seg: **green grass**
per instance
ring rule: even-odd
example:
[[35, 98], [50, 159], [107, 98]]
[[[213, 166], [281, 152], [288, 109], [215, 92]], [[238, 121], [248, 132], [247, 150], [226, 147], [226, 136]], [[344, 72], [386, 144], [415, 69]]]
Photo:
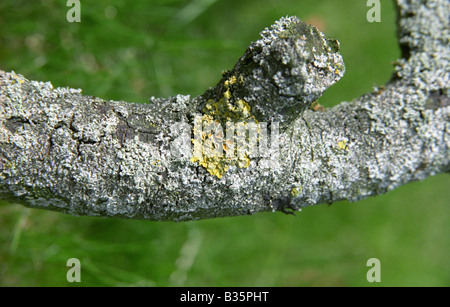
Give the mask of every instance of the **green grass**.
[[[355, 203], [342, 202], [306, 208], [295, 217], [277, 213], [267, 213], [251, 216], [205, 220], [186, 223], [169, 223], [71, 216], [28, 208], [4, 202], [0, 203], [0, 286], [168, 286], [173, 285], [198, 286], [450, 286], [449, 204], [449, 175], [439, 175], [420, 182], [411, 183], [386, 194]], [[343, 79], [325, 93], [319, 102], [328, 107], [354, 98], [389, 80], [392, 70], [392, 63], [400, 54], [395, 35], [395, 15], [391, 1], [382, 1], [381, 23], [368, 23], [365, 18], [367, 10], [364, 1], [260, 1], [83, 1], [81, 12], [82, 23], [67, 23], [65, 1], [7, 1], [0, 2], [0, 70], [13, 70], [33, 80], [51, 81], [54, 85], [82, 88], [85, 94], [111, 99], [145, 103], [150, 96], [170, 96], [178, 93], [198, 95], [218, 81], [222, 70], [231, 68], [251, 41], [257, 39], [260, 31], [281, 16], [295, 15], [304, 20], [319, 23], [326, 35], [339, 39], [347, 70]], [[366, 261], [373, 256], [381, 260], [381, 284], [369, 284], [366, 279]], [[74, 257], [81, 260], [81, 284], [69, 284], [66, 280], [66, 260]]]

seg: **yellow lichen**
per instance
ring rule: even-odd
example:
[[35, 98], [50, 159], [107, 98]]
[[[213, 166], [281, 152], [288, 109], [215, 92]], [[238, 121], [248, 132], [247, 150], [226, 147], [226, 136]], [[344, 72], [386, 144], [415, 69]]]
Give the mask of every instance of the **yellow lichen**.
[[318, 111], [322, 112], [326, 110], [325, 109], [322, 105], [319, 104], [317, 100], [315, 101], [310, 105], [310, 109], [314, 111]]
[[294, 187], [293, 189], [292, 187], [291, 194], [292, 196], [296, 197], [300, 195], [302, 188], [300, 187], [296, 188], [298, 187]]
[[224, 82], [224, 84], [227, 88], [228, 87], [236, 83], [237, 79], [236, 76], [231, 76], [229, 79]]
[[208, 135], [201, 130], [202, 126], [213, 126], [228, 127], [227, 122], [238, 122], [243, 124], [244, 128], [248, 129], [247, 121], [257, 123], [256, 119], [250, 114], [251, 106], [243, 99], [239, 99], [233, 98], [233, 86], [238, 82], [243, 84], [243, 76], [237, 77], [233, 75], [224, 81], [225, 90], [222, 97], [217, 101], [212, 99], [208, 100], [203, 109], [203, 116], [199, 117], [194, 127], [194, 138], [192, 141], [194, 145], [194, 153], [191, 159], [193, 163], [197, 162], [207, 170], [210, 174], [220, 178], [228, 169], [230, 165], [235, 165], [241, 168], [247, 168], [250, 164], [250, 159], [247, 154], [235, 154], [236, 148], [232, 139], [228, 139], [224, 140], [224, 135], [223, 130], [219, 131], [207, 131]]
[[13, 83], [17, 82], [21, 84], [22, 84], [27, 80], [22, 76], [17, 74], [13, 71], [11, 75], [13, 77], [13, 81], [15, 81], [11, 84], [15, 84]]
[[347, 148], [347, 141], [343, 140], [342, 140], [338, 142], [338, 146], [340, 150], [348, 149]]

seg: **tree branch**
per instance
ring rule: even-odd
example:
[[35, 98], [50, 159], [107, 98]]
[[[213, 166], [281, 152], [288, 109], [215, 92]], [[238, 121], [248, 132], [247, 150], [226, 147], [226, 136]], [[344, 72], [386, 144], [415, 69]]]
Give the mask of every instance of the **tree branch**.
[[[352, 201], [383, 193], [406, 183], [450, 170], [449, 138], [449, 52], [448, 1], [397, 0], [399, 41], [403, 56], [396, 64], [393, 78], [385, 86], [352, 101], [321, 112], [312, 111], [309, 106], [326, 89], [342, 77], [344, 68], [337, 41], [325, 38], [318, 30], [293, 18], [282, 19], [261, 33], [261, 39], [251, 44], [243, 56], [230, 72], [226, 72], [216, 87], [195, 98], [179, 95], [169, 98], [152, 98], [147, 106], [81, 95], [81, 90], [54, 87], [49, 83], [30, 81], [15, 73], [0, 72], [0, 197], [32, 207], [55, 210], [78, 215], [111, 216], [162, 221], [182, 221], [214, 217], [242, 215], [271, 210], [294, 211], [306, 206], [346, 199]], [[202, 139], [202, 126], [195, 126], [197, 120], [226, 126], [226, 121], [238, 125], [243, 122], [268, 123], [272, 131], [269, 158], [258, 156], [198, 156], [195, 151]], [[179, 136], [194, 126], [188, 133], [195, 141], [186, 143]], [[280, 131], [277, 136], [275, 123], [279, 123]]]

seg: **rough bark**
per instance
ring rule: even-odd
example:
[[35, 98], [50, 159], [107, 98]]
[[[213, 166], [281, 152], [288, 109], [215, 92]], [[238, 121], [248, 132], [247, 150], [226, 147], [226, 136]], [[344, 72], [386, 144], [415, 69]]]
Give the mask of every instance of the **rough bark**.
[[[54, 87], [49, 83], [30, 81], [17, 74], [0, 71], [0, 197], [32, 207], [55, 210], [78, 215], [111, 216], [162, 221], [183, 221], [215, 217], [241, 215], [270, 210], [294, 211], [306, 206], [346, 199], [354, 201], [386, 192], [406, 183], [450, 170], [449, 81], [449, 2], [445, 0], [424, 1], [416, 0], [397, 0], [399, 41], [403, 57], [397, 61], [392, 79], [384, 86], [354, 100], [320, 112], [311, 111], [310, 104], [343, 75], [344, 69], [337, 42], [326, 38], [315, 29], [307, 26], [294, 18], [282, 19], [261, 33], [261, 39], [251, 45], [233, 69], [225, 74], [216, 87], [195, 98], [179, 95], [167, 99], [153, 98], [145, 105], [106, 100], [82, 95], [80, 90]], [[191, 144], [179, 140], [180, 130], [174, 123], [183, 122], [193, 127], [196, 116], [225, 124], [225, 120], [253, 120], [257, 122], [280, 123], [277, 163], [260, 156], [246, 158], [246, 162], [222, 159], [192, 159], [191, 155], [174, 155], [173, 147], [179, 147], [181, 153], [190, 152]], [[195, 130], [189, 132], [195, 140]]]

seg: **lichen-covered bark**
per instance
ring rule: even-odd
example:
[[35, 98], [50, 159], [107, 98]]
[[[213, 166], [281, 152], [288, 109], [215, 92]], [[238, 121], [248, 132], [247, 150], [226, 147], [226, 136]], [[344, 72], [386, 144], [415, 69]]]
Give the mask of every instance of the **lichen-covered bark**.
[[[171, 220], [180, 221], [214, 217], [240, 215], [271, 210], [296, 210], [305, 206], [346, 199], [353, 201], [385, 192], [408, 182], [450, 170], [449, 81], [449, 4], [447, 0], [421, 1], [397, 0], [399, 20], [399, 40], [404, 57], [397, 61], [393, 78], [386, 85], [351, 102], [346, 102], [322, 112], [314, 112], [307, 107], [327, 88], [342, 76], [344, 69], [337, 42], [326, 38], [317, 30], [302, 23], [295, 18], [283, 19], [261, 33], [262, 38], [251, 45], [233, 69], [225, 74], [217, 86], [194, 98], [180, 95], [167, 99], [152, 98], [147, 105], [104, 100], [82, 95], [80, 90], [52, 87], [50, 83], [30, 81], [17, 74], [0, 71], [0, 196], [33, 207], [56, 210], [77, 215], [112, 216], [163, 221]], [[260, 122], [280, 122], [278, 163], [274, 164], [262, 157], [249, 157], [249, 164], [244, 167], [230, 163], [218, 177], [203, 164], [188, 157], [174, 156], [171, 148], [175, 144], [185, 152], [192, 149], [188, 144], [177, 142], [180, 130], [174, 128], [174, 123], [182, 122], [193, 125], [196, 116], [208, 116], [215, 120], [253, 118]], [[228, 114], [221, 112], [229, 105]]]

